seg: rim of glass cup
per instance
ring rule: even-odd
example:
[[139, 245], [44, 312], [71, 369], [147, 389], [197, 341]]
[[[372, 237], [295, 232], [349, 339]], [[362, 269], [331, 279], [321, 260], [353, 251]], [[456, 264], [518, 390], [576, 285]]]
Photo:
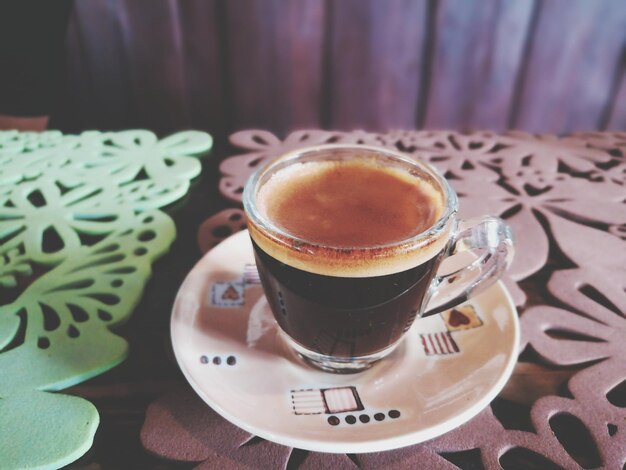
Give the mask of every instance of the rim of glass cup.
[[[362, 251], [372, 251], [392, 249], [404, 246], [418, 248], [431, 242], [432, 238], [443, 233], [448, 223], [458, 210], [458, 197], [447, 181], [437, 169], [425, 162], [411, 158], [403, 154], [384, 147], [380, 147], [356, 144], [323, 144], [314, 146], [303, 147], [289, 151], [264, 163], [249, 178], [245, 185], [243, 195], [243, 205], [249, 221], [255, 225], [278, 244], [284, 245], [288, 239], [292, 245], [313, 245], [320, 248], [334, 251], [357, 250]], [[327, 150], [355, 150], [369, 152], [398, 160], [404, 163], [417, 168], [426, 173], [440, 186], [444, 201], [444, 205], [442, 213], [435, 223], [426, 230], [405, 239], [385, 244], [366, 246], [352, 247], [325, 245], [300, 238], [280, 228], [262, 216], [256, 205], [256, 196], [262, 177], [274, 167], [303, 159], [308, 155]]]

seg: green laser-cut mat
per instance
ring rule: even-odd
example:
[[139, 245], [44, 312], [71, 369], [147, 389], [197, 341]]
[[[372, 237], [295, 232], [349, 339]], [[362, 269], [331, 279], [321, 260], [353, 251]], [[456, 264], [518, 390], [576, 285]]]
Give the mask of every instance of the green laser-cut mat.
[[27, 133], [0, 130], [0, 467], [4, 469], [21, 468], [56, 468], [76, 460], [90, 448], [99, 420], [95, 406], [82, 398], [52, 393], [84, 381], [109, 369], [123, 361], [128, 351], [128, 343], [109, 329], [128, 319], [139, 300], [151, 271], [151, 263], [166, 252], [175, 237], [175, 227], [171, 217], [158, 209], [184, 196], [191, 180], [200, 173], [201, 163], [194, 157], [209, 150], [213, 141], [208, 134], [195, 131], [180, 132], [159, 141], [153, 133], [142, 129], [119, 132], [86, 132], [80, 135], [64, 135], [59, 132]]

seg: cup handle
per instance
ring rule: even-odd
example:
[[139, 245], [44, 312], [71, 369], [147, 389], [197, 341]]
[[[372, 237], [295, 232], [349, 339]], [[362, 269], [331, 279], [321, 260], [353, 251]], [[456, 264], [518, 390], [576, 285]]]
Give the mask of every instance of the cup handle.
[[448, 247], [446, 258], [453, 256], [464, 251], [471, 251], [477, 258], [467, 265], [450, 273], [435, 276], [431, 282], [426, 311], [421, 315], [424, 317], [439, 313], [454, 307], [486, 289], [496, 282], [511, 263], [514, 255], [514, 246], [512, 233], [510, 227], [501, 218], [490, 216], [458, 222], [456, 233]]

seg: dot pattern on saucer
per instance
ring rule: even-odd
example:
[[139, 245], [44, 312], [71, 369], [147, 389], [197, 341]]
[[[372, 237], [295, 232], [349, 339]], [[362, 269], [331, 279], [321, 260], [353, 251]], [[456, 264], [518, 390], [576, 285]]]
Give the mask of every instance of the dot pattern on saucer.
[[237, 360], [236, 356], [232, 355], [226, 356], [227, 357], [221, 356], [215, 356], [211, 357], [203, 354], [200, 358], [200, 363], [210, 365], [218, 365], [216, 366], [223, 365], [234, 366], [237, 364]]
[[[337, 426], [343, 423], [350, 426], [358, 424], [366, 424], [384, 421], [387, 417], [394, 420], [401, 416], [400, 410], [392, 409], [385, 413], [378, 411], [368, 412], [355, 386], [346, 386], [342, 387], [322, 388], [304, 388], [291, 390], [292, 411], [296, 415], [332, 415], [327, 418], [328, 425]], [[335, 415], [346, 413], [342, 419]], [[364, 411], [363, 413], [353, 414], [358, 411]]]
[[[401, 412], [394, 409], [387, 412], [388, 413], [377, 412], [372, 415], [364, 413], [357, 416], [350, 414], [343, 417], [345, 424], [350, 426], [358, 424], [366, 424], [370, 423], [381, 422], [388, 418], [393, 419], [397, 419], [401, 417]], [[337, 426], [341, 424], [341, 419], [334, 415], [330, 415], [327, 419], [328, 424], [332, 426]]]

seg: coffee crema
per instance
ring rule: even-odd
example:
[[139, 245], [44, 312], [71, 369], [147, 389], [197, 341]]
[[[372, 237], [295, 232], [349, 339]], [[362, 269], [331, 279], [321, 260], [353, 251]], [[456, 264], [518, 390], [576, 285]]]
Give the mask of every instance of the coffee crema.
[[353, 160], [326, 160], [298, 163], [276, 171], [262, 186], [256, 196], [256, 203], [260, 213], [276, 227], [289, 236], [307, 242], [291, 244], [267, 235], [262, 229], [249, 224], [251, 236], [264, 251], [276, 258], [304, 270], [327, 275], [360, 277], [392, 273], [408, 269], [435, 256], [443, 247], [438, 239], [419, 247], [403, 246], [404, 242], [432, 227], [442, 214], [444, 203], [442, 194], [426, 180], [401, 168], [385, 165], [366, 159]]
[[435, 223], [441, 212], [440, 196], [430, 185], [400, 169], [383, 167], [366, 161], [324, 161], [303, 163], [278, 171], [263, 187], [257, 196], [257, 201], [260, 211], [277, 226], [289, 234], [313, 243], [342, 248], [370, 247], [395, 243], [423, 232]]

